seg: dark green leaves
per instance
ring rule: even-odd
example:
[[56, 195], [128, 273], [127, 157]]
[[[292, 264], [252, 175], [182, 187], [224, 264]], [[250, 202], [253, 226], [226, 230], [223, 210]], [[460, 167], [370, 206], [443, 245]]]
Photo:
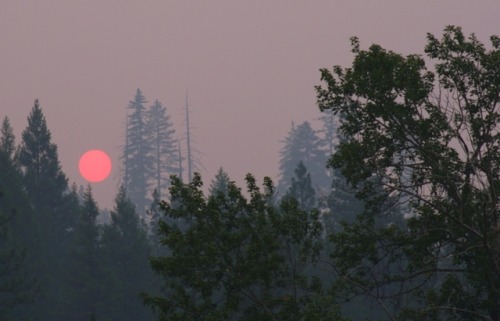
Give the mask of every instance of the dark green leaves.
[[[425, 320], [442, 319], [478, 320], [487, 315], [493, 320], [499, 320], [500, 269], [497, 265], [494, 238], [500, 219], [498, 208], [500, 173], [499, 153], [500, 55], [498, 36], [491, 37], [492, 48], [488, 49], [472, 34], [467, 38], [459, 27], [450, 26], [445, 29], [441, 40], [429, 34], [425, 52], [433, 63], [433, 72], [428, 71], [422, 58], [417, 55], [403, 56], [374, 45], [363, 51], [357, 39], [353, 39], [354, 61], [349, 68], [334, 67], [332, 71], [322, 70], [320, 76], [325, 85], [316, 87], [320, 110], [329, 109], [342, 116], [341, 133], [344, 137], [330, 161], [330, 165], [341, 170], [349, 183], [358, 187], [358, 196], [366, 202], [367, 208], [357, 220], [332, 237], [335, 246], [332, 258], [351, 291], [371, 296], [392, 318], [404, 311], [399, 307], [403, 299], [414, 303], [414, 307], [407, 306], [402, 318]], [[391, 200], [408, 208], [406, 215], [407, 223], [382, 226], [375, 224]], [[390, 296], [379, 294], [391, 284], [398, 284], [399, 291]], [[391, 263], [385, 273], [379, 267]], [[411, 318], [406, 313], [408, 309], [415, 312]], [[428, 281], [435, 282], [431, 292]]]
[[[273, 185], [270, 179], [265, 179], [263, 189], [258, 186], [254, 177], [248, 173], [246, 178], [248, 199], [233, 181], [226, 181], [225, 189], [216, 191], [207, 198], [201, 190], [202, 184], [199, 174], [195, 174], [192, 184], [184, 184], [178, 179], [172, 177], [171, 203], [163, 203], [166, 219], [161, 224], [162, 241], [170, 254], [162, 257], [153, 258], [151, 263], [154, 270], [165, 278], [165, 297], [145, 296], [145, 302], [158, 310], [163, 318], [171, 320], [284, 320], [301, 320], [304, 307], [310, 300], [308, 295], [312, 288], [305, 272], [317, 258], [321, 248], [319, 214], [316, 210], [308, 211], [301, 209], [295, 199], [289, 198], [278, 207], [273, 206]], [[311, 306], [310, 314], [316, 313]]]

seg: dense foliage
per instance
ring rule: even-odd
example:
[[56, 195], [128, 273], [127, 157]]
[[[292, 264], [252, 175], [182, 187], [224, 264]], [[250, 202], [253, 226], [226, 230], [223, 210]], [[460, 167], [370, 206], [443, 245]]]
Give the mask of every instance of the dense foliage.
[[[323, 86], [317, 86], [319, 108], [344, 115], [341, 131], [345, 138], [329, 162], [332, 166], [341, 170], [351, 184], [360, 188], [359, 196], [369, 201], [370, 206], [356, 222], [332, 238], [335, 244], [332, 261], [349, 292], [370, 296], [386, 309], [388, 318], [402, 320], [500, 320], [499, 210], [500, 170], [499, 120], [500, 82], [500, 39], [496, 36], [491, 37], [491, 49], [487, 49], [473, 34], [467, 38], [459, 27], [447, 27], [441, 40], [429, 34], [425, 51], [429, 61], [435, 62], [432, 70], [427, 69], [425, 59], [417, 55], [403, 56], [374, 45], [363, 51], [357, 39], [352, 39], [354, 61], [350, 68], [334, 67], [332, 71], [322, 70]], [[409, 206], [407, 224], [375, 226], [376, 218], [384, 213], [383, 207], [390, 196]], [[377, 190], [373, 180], [384, 188]], [[380, 267], [388, 264], [393, 265], [388, 270]]]
[[273, 184], [266, 177], [263, 192], [250, 174], [246, 178], [248, 199], [232, 181], [225, 181], [224, 189], [214, 189], [211, 195], [205, 196], [201, 189], [202, 183], [200, 176], [196, 174], [190, 184], [184, 184], [174, 177], [170, 202], [161, 202], [168, 220], [160, 222], [162, 242], [171, 251], [167, 255], [153, 258], [151, 262], [154, 270], [164, 277], [164, 294], [160, 296], [145, 295], [145, 302], [159, 312], [161, 320], [333, 320], [337, 310], [333, 304], [329, 309], [317, 308], [322, 288], [318, 278], [310, 273], [319, 255], [321, 247], [321, 227], [318, 210], [304, 210], [294, 198], [289, 197], [277, 205], [273, 204]]

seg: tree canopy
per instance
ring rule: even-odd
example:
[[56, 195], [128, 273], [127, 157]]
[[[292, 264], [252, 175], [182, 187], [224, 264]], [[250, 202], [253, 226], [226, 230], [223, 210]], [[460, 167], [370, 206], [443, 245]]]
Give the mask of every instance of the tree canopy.
[[[500, 119], [500, 38], [492, 35], [489, 49], [473, 35], [465, 36], [460, 27], [448, 26], [440, 40], [428, 33], [425, 51], [427, 58], [417, 55], [404, 56], [375, 45], [363, 51], [357, 38], [352, 38], [353, 64], [347, 68], [336, 66], [331, 70], [321, 69], [322, 86], [316, 86], [318, 107], [322, 110], [330, 110], [345, 117], [340, 128], [344, 138], [329, 163], [340, 170], [350, 184], [358, 188], [358, 196], [368, 201], [365, 213], [351, 226], [333, 238], [336, 248], [332, 255], [333, 264], [347, 287], [354, 293], [370, 296], [380, 304], [391, 319], [424, 320], [500, 320], [500, 214], [499, 210], [500, 172], [500, 137], [498, 124]], [[374, 226], [374, 218], [382, 214], [390, 196], [409, 206], [406, 224]], [[398, 285], [397, 291], [377, 291], [389, 284]], [[382, 264], [393, 264], [393, 269], [377, 269]], [[433, 62], [432, 67], [427, 67], [426, 61]], [[377, 183], [384, 187], [377, 191]]]
[[318, 257], [321, 246], [321, 227], [318, 210], [303, 210], [295, 199], [288, 198], [278, 206], [272, 205], [273, 183], [266, 177], [263, 190], [258, 187], [254, 178], [250, 174], [246, 176], [248, 199], [232, 181], [221, 175], [225, 182], [224, 190], [214, 190], [208, 197], [203, 194], [201, 178], [196, 172], [191, 183], [185, 184], [174, 176], [172, 183], [170, 202], [162, 202], [162, 208], [168, 219], [160, 221], [161, 243], [168, 248], [169, 254], [152, 258], [151, 263], [154, 270], [164, 278], [163, 295], [144, 295], [145, 302], [159, 312], [160, 320], [332, 320], [338, 311], [334, 305], [325, 310], [321, 300], [315, 301], [321, 287], [317, 279], [306, 273]]

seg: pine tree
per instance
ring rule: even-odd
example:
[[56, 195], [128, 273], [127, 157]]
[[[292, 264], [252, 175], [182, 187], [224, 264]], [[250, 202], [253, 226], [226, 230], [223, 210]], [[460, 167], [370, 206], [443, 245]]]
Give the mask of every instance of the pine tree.
[[32, 212], [22, 186], [20, 172], [3, 148], [0, 152], [0, 269], [0, 320], [6, 320], [10, 317], [15, 320], [21, 320], [29, 316], [32, 306], [31, 304], [36, 294], [37, 286], [32, 267], [37, 264], [36, 257], [38, 238], [38, 232], [33, 222]]
[[16, 148], [15, 143], [15, 136], [13, 132], [13, 128], [11, 127], [9, 117], [5, 116], [2, 122], [2, 126], [0, 131], [1, 135], [0, 140], [0, 150], [4, 152], [7, 156], [11, 161], [14, 157], [14, 153]]
[[78, 186], [73, 182], [70, 188], [68, 193], [65, 197], [65, 212], [68, 213], [67, 223], [67, 230], [73, 231], [79, 223], [80, 219], [80, 207], [84, 200], [85, 191], [82, 185]]
[[102, 243], [106, 264], [115, 281], [108, 304], [114, 306], [113, 320], [133, 321], [138, 320], [145, 320], [151, 318], [150, 311], [144, 307], [139, 297], [139, 293], [149, 289], [154, 289], [153, 276], [148, 263], [151, 249], [145, 228], [135, 210], [135, 206], [127, 196], [123, 185], [115, 198], [115, 206], [111, 213], [112, 224], [104, 226]]
[[231, 182], [228, 174], [224, 171], [222, 167], [220, 167], [215, 177], [215, 178], [211, 183], [210, 187], [209, 188], [209, 195], [212, 196], [217, 196], [218, 193], [221, 193], [226, 196], [229, 191], [229, 186]]
[[147, 111], [144, 105], [147, 101], [139, 88], [133, 100], [129, 102], [128, 108], [132, 112], [127, 116], [126, 137], [126, 142], [124, 148], [122, 157], [124, 170], [124, 176], [123, 181], [127, 194], [136, 206], [140, 214], [145, 210], [147, 202], [148, 190], [149, 181], [153, 170], [152, 147], [148, 141], [148, 135], [146, 121]]
[[338, 120], [336, 115], [331, 111], [325, 111], [319, 119], [323, 124], [322, 128], [319, 132], [323, 134], [321, 139], [323, 143], [322, 143], [325, 148], [327, 155], [332, 155], [335, 149], [336, 143], [338, 139]]
[[295, 170], [295, 177], [291, 177], [291, 185], [287, 193], [286, 197], [295, 199], [298, 203], [299, 207], [304, 210], [311, 210], [317, 206], [316, 201], [315, 195], [315, 191], [312, 186], [311, 176], [308, 172], [302, 161], [299, 162]]
[[37, 243], [37, 234], [34, 230], [33, 218], [33, 214], [29, 204], [29, 201], [22, 185], [22, 177], [19, 168], [15, 162], [12, 154], [15, 149], [15, 139], [12, 133], [12, 129], [9, 125], [8, 118], [5, 118], [2, 133], [0, 151], [0, 190], [3, 194], [0, 210], [3, 209], [5, 213], [16, 212], [12, 224], [13, 232], [25, 248], [31, 247]]
[[280, 179], [277, 190], [281, 193], [285, 193], [290, 186], [292, 177], [297, 166], [301, 161], [310, 173], [313, 186], [318, 193], [328, 189], [330, 184], [326, 169], [327, 157], [322, 145], [322, 141], [311, 127], [310, 123], [306, 121], [296, 126], [292, 122], [292, 127], [284, 141], [284, 146], [280, 153]]
[[161, 201], [159, 194], [155, 188], [152, 195], [152, 201], [149, 209], [147, 213], [149, 221], [147, 222], [150, 241], [152, 249], [152, 254], [153, 252], [156, 256], [161, 250], [159, 231], [159, 223], [162, 219], [161, 211], [160, 207]]
[[[9, 320], [13, 317], [13, 310], [18, 306], [32, 301], [34, 295], [35, 285], [34, 280], [28, 275], [26, 267], [27, 263], [24, 250], [13, 234], [11, 225], [16, 212], [6, 213], [0, 208], [0, 321]], [[0, 198], [4, 192], [0, 191]]]
[[24, 185], [36, 211], [45, 210], [54, 210], [60, 206], [62, 197], [68, 186], [66, 177], [62, 170], [58, 159], [57, 146], [51, 142], [51, 135], [38, 100], [35, 100], [34, 105], [28, 119], [28, 125], [22, 134], [22, 139], [18, 161], [23, 173], [23, 177]]
[[148, 130], [149, 138], [149, 143], [152, 148], [152, 156], [154, 164], [152, 174], [152, 184], [159, 195], [159, 199], [167, 190], [170, 182], [169, 175], [178, 175], [180, 174], [177, 162], [177, 142], [174, 136], [175, 130], [165, 107], [157, 100], [149, 107], [147, 114], [147, 121], [146, 125]]
[[51, 135], [38, 100], [35, 100], [34, 105], [28, 118], [28, 125], [22, 134], [22, 140], [17, 159], [22, 173], [22, 182], [34, 212], [34, 220], [38, 230], [36, 234], [40, 235], [37, 253], [39, 259], [36, 269], [41, 291], [36, 301], [37, 315], [42, 318], [53, 318], [57, 312], [56, 306], [59, 301], [61, 286], [61, 279], [56, 276], [62, 273], [64, 259], [67, 252], [68, 240], [68, 219], [72, 213], [66, 212], [65, 199], [64, 195], [67, 191], [67, 179], [61, 168], [58, 158], [57, 147], [51, 140]]
[[97, 204], [93, 198], [91, 186], [89, 184], [84, 193], [78, 223], [74, 231], [75, 235], [70, 256], [69, 267], [67, 274], [67, 282], [66, 293], [64, 297], [66, 301], [65, 310], [66, 319], [87, 321], [92, 314], [101, 319], [106, 313], [105, 289], [106, 281], [102, 263], [103, 259], [102, 250], [100, 244], [100, 235], [99, 228], [96, 221], [99, 211]]

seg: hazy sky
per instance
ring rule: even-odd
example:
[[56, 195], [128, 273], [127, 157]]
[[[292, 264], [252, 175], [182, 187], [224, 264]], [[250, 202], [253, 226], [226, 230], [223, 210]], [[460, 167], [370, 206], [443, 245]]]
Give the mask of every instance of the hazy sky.
[[206, 171], [202, 173], [207, 185], [219, 167], [223, 166], [232, 179], [241, 183], [246, 172], [254, 173], [260, 181], [265, 174], [277, 179], [280, 144], [289, 129], [292, 121], [316, 120], [320, 115], [315, 103], [314, 85], [320, 84], [318, 68], [338, 65], [348, 66], [352, 60], [348, 37], [359, 36], [363, 49], [375, 42], [388, 49], [406, 54], [423, 52], [427, 31], [440, 36], [445, 25], [461, 25], [466, 33], [473, 32], [485, 43], [492, 34], [500, 35], [500, 0], [427, 0], [423, 1], [387, 0], [197, 0], [0, 0], [0, 116], [9, 115], [19, 143], [35, 98], [39, 99], [54, 141], [58, 146], [59, 158], [70, 183], [87, 184], [78, 172], [78, 158], [88, 149], [98, 148], [110, 153], [114, 167], [112, 177], [105, 182], [92, 184], [100, 207], [111, 207], [118, 182], [119, 156], [123, 142], [126, 107], [139, 87], [151, 104], [157, 98], [167, 107], [179, 135], [183, 133], [183, 107], [187, 90], [192, 113], [191, 118], [197, 148]]

